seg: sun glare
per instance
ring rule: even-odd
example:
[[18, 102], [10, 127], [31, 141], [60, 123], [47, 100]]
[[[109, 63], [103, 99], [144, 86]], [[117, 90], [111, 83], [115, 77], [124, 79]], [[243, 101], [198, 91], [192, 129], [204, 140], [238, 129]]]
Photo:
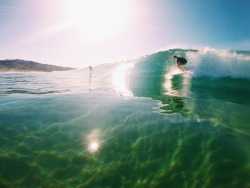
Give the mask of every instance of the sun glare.
[[93, 153], [97, 151], [99, 148], [99, 143], [95, 141], [91, 142], [88, 146], [88, 148], [89, 152]]
[[88, 134], [86, 138], [87, 144], [87, 149], [90, 153], [94, 153], [97, 152], [100, 146], [100, 142], [99, 138], [100, 134], [100, 130], [99, 129], [95, 129], [93, 130]]
[[128, 89], [128, 75], [130, 74], [130, 70], [133, 68], [134, 64], [130, 63], [128, 64], [122, 64], [116, 67], [116, 69], [113, 74], [112, 77], [113, 83], [113, 87], [115, 91], [121, 95], [126, 96], [132, 96], [132, 92]]
[[73, 27], [79, 31], [82, 38], [93, 42], [97, 42], [105, 40], [110, 37], [111, 37], [120, 30], [122, 29], [128, 18], [128, 0], [69, 0], [67, 6], [67, 21], [70, 27]]

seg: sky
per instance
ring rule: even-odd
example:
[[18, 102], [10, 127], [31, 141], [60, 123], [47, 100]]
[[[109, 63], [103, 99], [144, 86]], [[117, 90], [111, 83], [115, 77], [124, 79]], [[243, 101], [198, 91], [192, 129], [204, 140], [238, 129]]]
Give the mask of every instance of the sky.
[[207, 47], [218, 49], [239, 50], [250, 50], [250, 0], [0, 0], [0, 59], [22, 59], [35, 61], [41, 63], [80, 68], [130, 59], [172, 48], [188, 48], [197, 49]]

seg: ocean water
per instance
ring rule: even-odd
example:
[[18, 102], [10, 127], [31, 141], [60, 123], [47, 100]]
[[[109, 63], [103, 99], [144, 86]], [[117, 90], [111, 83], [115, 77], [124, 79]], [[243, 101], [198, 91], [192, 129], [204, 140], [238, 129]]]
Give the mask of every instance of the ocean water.
[[[0, 187], [38, 187], [55, 188], [60, 187], [95, 188], [125, 188], [129, 187], [140, 188], [166, 187], [177, 188], [250, 188], [250, 52], [238, 51], [225, 51], [212, 49], [190, 50], [174, 49], [126, 61], [95, 66], [92, 71], [85, 69], [63, 72], [39, 73], [30, 72], [22, 73], [0, 73]], [[181, 73], [173, 59], [173, 55], [186, 57], [188, 61], [187, 67], [187, 73]]]

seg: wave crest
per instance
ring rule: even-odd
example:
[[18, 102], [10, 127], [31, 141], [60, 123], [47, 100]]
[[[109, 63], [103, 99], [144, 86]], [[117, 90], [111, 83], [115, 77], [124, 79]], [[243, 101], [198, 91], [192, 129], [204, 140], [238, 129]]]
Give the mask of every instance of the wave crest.
[[188, 63], [187, 67], [194, 72], [197, 77], [205, 76], [212, 77], [224, 77], [241, 78], [245, 78], [250, 79], [250, 53], [248, 52], [233, 51], [223, 50], [219, 50], [207, 48], [203, 48], [196, 52], [187, 52], [186, 54], [189, 62]]

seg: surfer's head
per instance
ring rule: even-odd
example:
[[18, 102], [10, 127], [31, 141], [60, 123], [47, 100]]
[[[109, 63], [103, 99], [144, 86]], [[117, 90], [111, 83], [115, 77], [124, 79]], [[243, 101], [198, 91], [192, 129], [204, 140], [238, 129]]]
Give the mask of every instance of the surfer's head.
[[176, 55], [172, 57], [174, 58], [174, 59], [178, 57]]

